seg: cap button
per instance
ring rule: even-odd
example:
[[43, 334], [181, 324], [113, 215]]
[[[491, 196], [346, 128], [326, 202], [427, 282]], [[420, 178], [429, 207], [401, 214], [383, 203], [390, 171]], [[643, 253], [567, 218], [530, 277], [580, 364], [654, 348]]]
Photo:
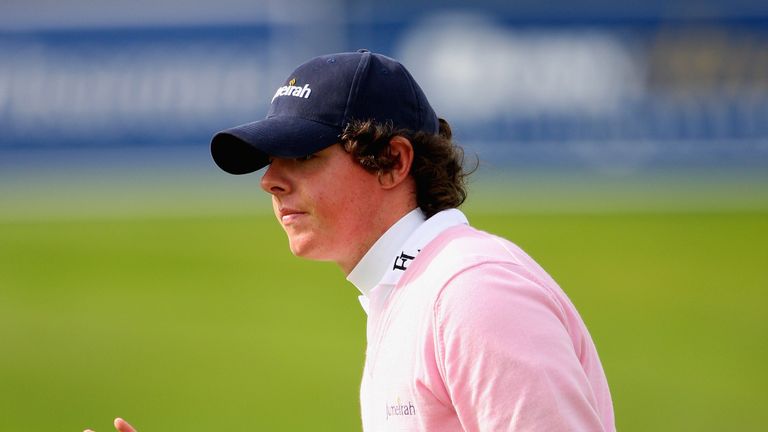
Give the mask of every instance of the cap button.
[[360, 53], [366, 53], [371, 52], [367, 49], [363, 49], [365, 48], [361, 49], [358, 49], [357, 52]]

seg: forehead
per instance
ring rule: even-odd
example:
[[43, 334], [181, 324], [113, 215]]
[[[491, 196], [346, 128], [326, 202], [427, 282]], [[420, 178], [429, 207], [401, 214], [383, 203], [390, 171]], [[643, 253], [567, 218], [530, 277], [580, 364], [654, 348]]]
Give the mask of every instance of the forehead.
[[269, 158], [271, 166], [278, 166], [282, 168], [288, 169], [297, 174], [318, 175], [321, 173], [326, 173], [332, 177], [342, 178], [350, 171], [360, 171], [367, 172], [351, 153], [347, 152], [341, 144], [334, 144], [316, 152], [302, 157], [292, 158], [287, 158], [274, 156]]

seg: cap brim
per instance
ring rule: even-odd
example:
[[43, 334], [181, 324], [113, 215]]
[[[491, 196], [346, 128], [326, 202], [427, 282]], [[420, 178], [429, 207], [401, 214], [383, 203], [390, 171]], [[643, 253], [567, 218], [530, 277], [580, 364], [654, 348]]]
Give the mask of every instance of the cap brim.
[[321, 150], [339, 141], [340, 128], [297, 117], [279, 116], [237, 126], [217, 133], [211, 141], [211, 153], [216, 164], [223, 170], [232, 174], [247, 174], [258, 170], [269, 164], [269, 157], [294, 158], [306, 156]]

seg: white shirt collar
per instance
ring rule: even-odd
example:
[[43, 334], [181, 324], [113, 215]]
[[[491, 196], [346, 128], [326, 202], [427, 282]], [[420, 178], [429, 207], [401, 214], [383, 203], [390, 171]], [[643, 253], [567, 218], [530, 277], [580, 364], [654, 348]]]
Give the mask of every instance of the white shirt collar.
[[402, 275], [410, 263], [424, 247], [442, 232], [450, 227], [462, 224], [469, 224], [466, 217], [459, 209], [452, 209], [441, 211], [427, 220], [421, 210], [417, 208], [404, 216], [377, 240], [348, 276], [347, 280], [354, 284], [364, 296], [368, 296], [373, 288], [380, 284], [396, 285]]
[[363, 295], [367, 296], [370, 292], [380, 281], [390, 265], [391, 257], [399, 254], [401, 247], [411, 235], [415, 231], [423, 224], [426, 218], [423, 212], [418, 207], [405, 215], [393, 225], [379, 238], [347, 276], [347, 280], [354, 284]]

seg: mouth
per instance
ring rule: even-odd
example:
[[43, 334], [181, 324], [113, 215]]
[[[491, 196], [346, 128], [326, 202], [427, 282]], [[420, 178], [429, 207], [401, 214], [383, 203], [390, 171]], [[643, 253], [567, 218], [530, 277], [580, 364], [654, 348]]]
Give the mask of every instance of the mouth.
[[282, 224], [285, 225], [291, 224], [307, 214], [307, 213], [299, 210], [287, 208], [281, 208], [279, 211], [279, 218]]

